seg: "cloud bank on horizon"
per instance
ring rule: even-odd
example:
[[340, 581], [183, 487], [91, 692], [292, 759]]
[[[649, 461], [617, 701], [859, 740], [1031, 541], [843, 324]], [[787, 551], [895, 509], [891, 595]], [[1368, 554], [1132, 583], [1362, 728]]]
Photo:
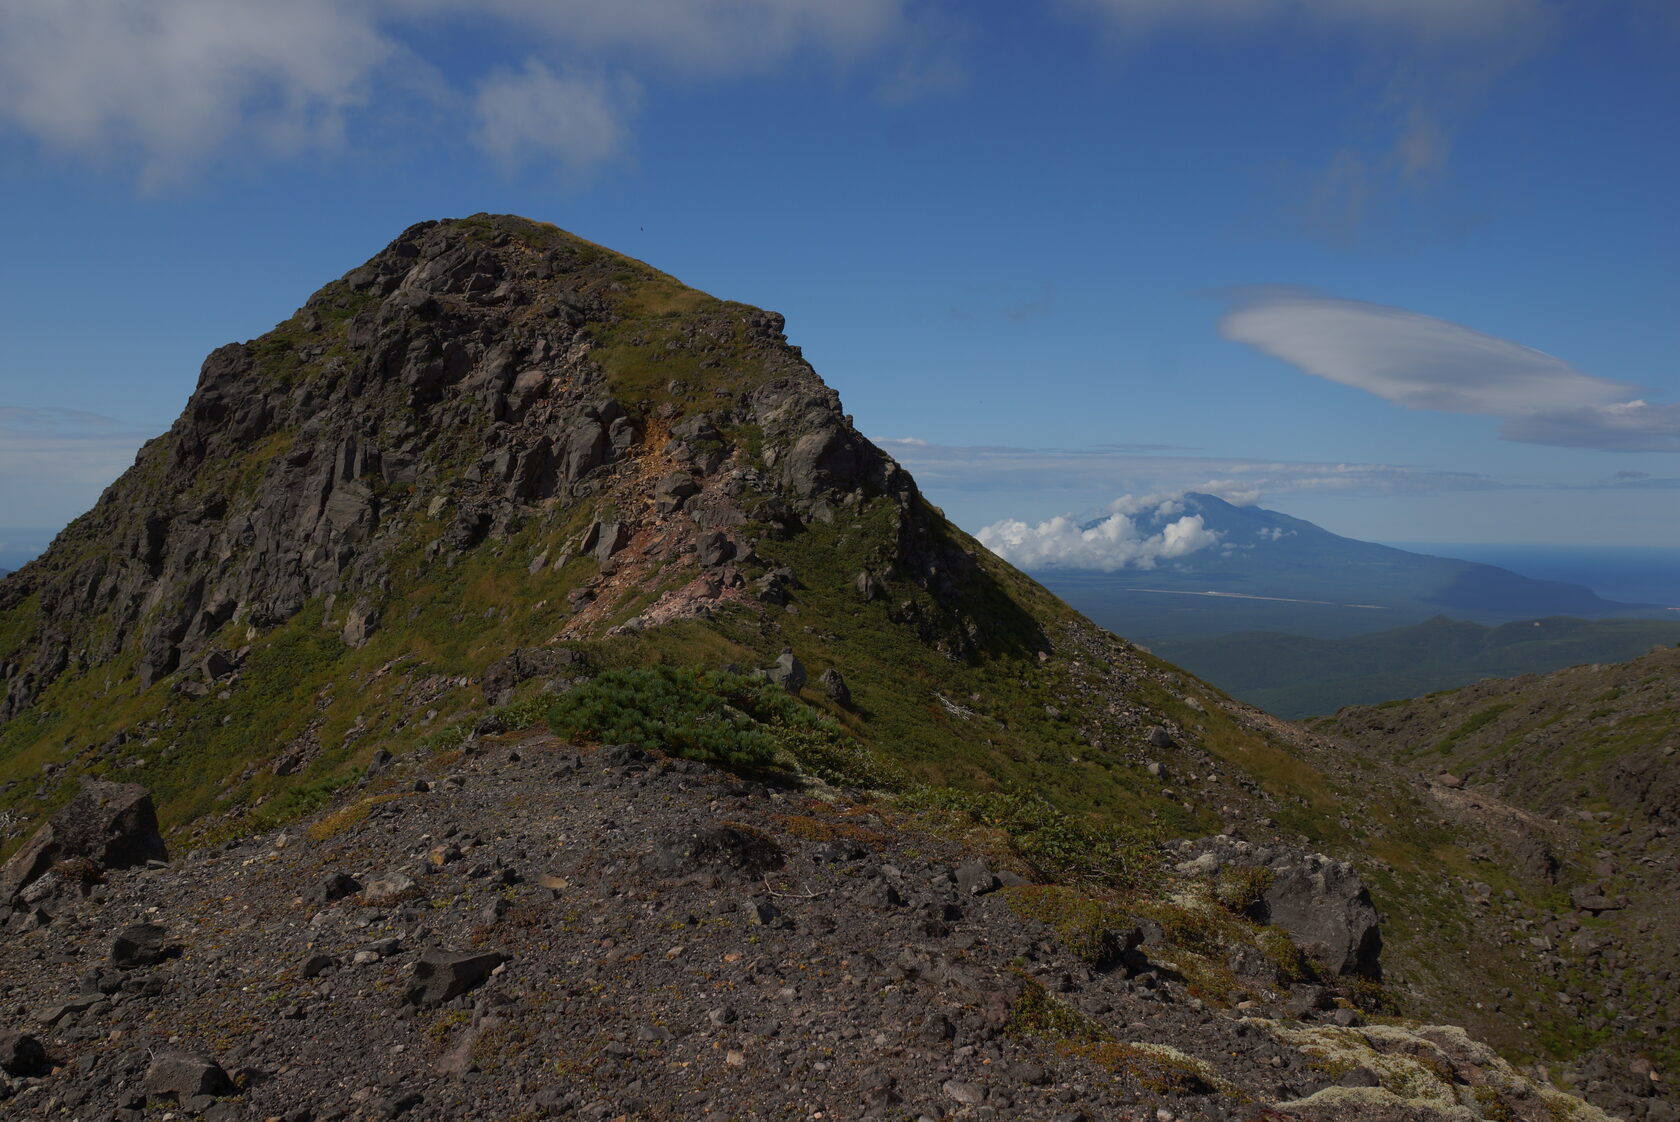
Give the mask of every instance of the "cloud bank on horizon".
[[[10, 485], [4, 522], [7, 526], [57, 530], [65, 521], [64, 510], [87, 510], [107, 485], [133, 463], [138, 448], [163, 427], [146, 430], [94, 413], [69, 409], [37, 409], [0, 405], [0, 477]], [[0, 552], [12, 543], [0, 541]]]
[[1559, 358], [1520, 344], [1422, 313], [1285, 286], [1263, 286], [1234, 290], [1218, 329], [1226, 338], [1252, 346], [1311, 375], [1359, 389], [1411, 409], [1501, 417], [1500, 437], [1510, 441], [1621, 452], [1680, 451], [1680, 405], [1650, 403], [1638, 397], [1634, 386], [1584, 373]]

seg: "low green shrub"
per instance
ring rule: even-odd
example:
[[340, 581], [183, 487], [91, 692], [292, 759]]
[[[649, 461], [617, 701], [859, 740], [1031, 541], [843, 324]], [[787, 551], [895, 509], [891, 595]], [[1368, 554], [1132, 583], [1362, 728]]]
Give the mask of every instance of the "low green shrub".
[[1084, 962], [1101, 969], [1113, 964], [1125, 950], [1124, 933], [1135, 925], [1135, 920], [1117, 904], [1089, 896], [1071, 887], [1059, 885], [1033, 885], [1004, 888], [1004, 898], [1016, 916], [1042, 922], [1052, 927], [1065, 947]]
[[1131, 892], [1142, 892], [1157, 886], [1162, 875], [1158, 841], [1143, 830], [1099, 827], [1061, 811], [1039, 796], [998, 792], [975, 792], [946, 787], [918, 787], [899, 795], [899, 804], [909, 811], [936, 814], [1003, 831], [1017, 852], [1044, 880], [1085, 882]]
[[739, 674], [671, 666], [610, 670], [556, 699], [547, 710], [548, 723], [557, 735], [598, 743], [627, 743], [718, 766], [740, 769], [760, 769], [792, 761], [826, 779], [850, 781], [859, 768], [860, 747], [854, 747], [835, 722], [805, 706], [773, 683]]
[[1258, 904], [1275, 879], [1274, 871], [1265, 866], [1244, 865], [1240, 866], [1228, 866], [1221, 870], [1213, 886], [1214, 900], [1230, 911], [1240, 914], [1247, 913]]

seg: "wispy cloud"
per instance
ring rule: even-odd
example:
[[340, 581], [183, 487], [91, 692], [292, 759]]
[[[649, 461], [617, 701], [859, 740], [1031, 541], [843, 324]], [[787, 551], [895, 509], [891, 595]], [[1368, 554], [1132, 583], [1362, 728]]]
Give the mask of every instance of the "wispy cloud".
[[1455, 134], [1491, 87], [1509, 71], [1556, 41], [1561, 5], [1554, 0], [1062, 0], [1066, 8], [1092, 16], [1127, 44], [1173, 34], [1221, 38], [1267, 29], [1284, 38], [1339, 34], [1366, 58], [1367, 87], [1349, 93], [1350, 102], [1360, 107], [1354, 127], [1331, 141], [1318, 164], [1289, 172], [1288, 208], [1308, 230], [1338, 242], [1355, 241], [1369, 232], [1376, 218], [1404, 214], [1407, 203], [1424, 199], [1446, 171]]
[[1183, 29], [1223, 31], [1263, 22], [1327, 25], [1383, 35], [1403, 35], [1421, 44], [1436, 44], [1508, 34], [1512, 28], [1535, 21], [1552, 6], [1538, 0], [1281, 0], [1063, 0], [1067, 6], [1097, 13], [1128, 34], [1144, 34]]
[[1409, 408], [1503, 417], [1502, 438], [1512, 441], [1619, 451], [1680, 451], [1680, 406], [1652, 404], [1636, 397], [1637, 387], [1585, 373], [1555, 356], [1465, 326], [1412, 311], [1280, 286], [1233, 290], [1231, 307], [1219, 324], [1222, 335], [1290, 363], [1308, 374], [1358, 388]]
[[102, 490], [132, 463], [138, 447], [165, 427], [144, 428], [96, 414], [72, 409], [40, 409], [0, 406], [0, 509], [5, 509], [5, 523], [15, 526], [61, 526], [91, 506]]
[[634, 79], [621, 74], [615, 78], [597, 73], [556, 72], [539, 60], [529, 59], [521, 70], [495, 69], [481, 83], [475, 102], [477, 124], [473, 138], [486, 151], [510, 167], [536, 159], [556, 159], [565, 166], [589, 168], [619, 155], [628, 142], [629, 122], [641, 100], [641, 88]]
[[[1457, 491], [1502, 489], [1507, 485], [1480, 474], [1440, 471], [1413, 465], [1266, 460], [1169, 453], [1172, 449], [1149, 445], [1069, 449], [938, 445], [917, 438], [873, 439], [913, 473], [922, 486], [932, 493], [982, 494], [1007, 491], [1038, 494], [1059, 505], [1067, 500], [1056, 496], [1112, 495], [1117, 488], [1149, 496], [1196, 491], [1215, 494], [1240, 505], [1256, 502], [1262, 496], [1329, 491], [1359, 495], [1434, 494]], [[1082, 497], [1068, 505], [1084, 505]]]
[[[155, 188], [180, 180], [220, 154], [280, 155], [342, 147], [355, 126], [376, 122], [397, 95], [428, 88], [441, 118], [453, 119], [484, 148], [504, 160], [517, 144], [575, 168], [617, 156], [638, 106], [629, 75], [640, 66], [702, 82], [762, 73], [812, 55], [847, 63], [893, 42], [906, 26], [905, 0], [848, 0], [843, 5], [791, 0], [367, 0], [351, 4], [333, 0], [157, 0], [10, 0], [0, 7], [0, 125], [19, 130], [48, 148], [97, 165], [134, 166], [143, 184]], [[532, 60], [522, 68], [446, 78], [438, 30], [470, 22], [525, 44]]]

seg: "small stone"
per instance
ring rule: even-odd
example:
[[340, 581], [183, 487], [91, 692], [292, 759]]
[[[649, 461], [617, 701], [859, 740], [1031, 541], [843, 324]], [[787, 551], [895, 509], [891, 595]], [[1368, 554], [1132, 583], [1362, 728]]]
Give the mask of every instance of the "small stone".
[[362, 892], [362, 901], [371, 906], [388, 906], [409, 898], [418, 889], [412, 878], [400, 873], [393, 873], [368, 881]]

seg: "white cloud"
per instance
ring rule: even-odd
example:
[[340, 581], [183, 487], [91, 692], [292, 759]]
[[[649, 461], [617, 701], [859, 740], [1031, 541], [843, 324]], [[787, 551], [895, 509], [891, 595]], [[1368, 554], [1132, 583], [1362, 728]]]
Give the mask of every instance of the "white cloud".
[[325, 0], [298, 0], [282, 5], [246, 0], [148, 0], [144, 5], [117, 0], [11, 0], [0, 8], [0, 117], [52, 148], [100, 160], [137, 153], [146, 180], [168, 180], [184, 161], [238, 137], [252, 137], [270, 149], [285, 150], [336, 143], [346, 111], [364, 101], [367, 76], [397, 49], [352, 7]]
[[636, 111], [641, 95], [639, 84], [625, 75], [613, 79], [601, 74], [557, 73], [533, 58], [519, 71], [500, 69], [491, 72], [479, 88], [475, 104], [477, 123], [473, 139], [488, 153], [511, 166], [542, 158], [557, 158], [571, 167], [590, 167], [618, 155], [628, 140], [627, 120]]
[[[874, 48], [903, 28], [904, 0], [696, 0], [442, 0], [422, 0], [418, 6], [453, 17], [478, 20], [488, 13], [511, 27], [595, 52], [628, 52], [696, 72], [729, 74], [768, 69], [807, 49], [845, 59]], [[413, 11], [417, 5], [387, 0], [392, 12]]]
[[[413, 94], [416, 75], [443, 77], [428, 90], [439, 117], [470, 117], [478, 142], [492, 149], [517, 144], [562, 160], [597, 161], [623, 147], [625, 124], [635, 103], [623, 81], [587, 78], [609, 64], [714, 79], [764, 72], [810, 55], [848, 62], [891, 42], [904, 26], [904, 0], [613, 0], [230, 0], [9, 0], [0, 6], [0, 126], [19, 130], [45, 147], [99, 165], [136, 166], [144, 184], [155, 187], [186, 177], [208, 160], [226, 153], [281, 155], [340, 146], [354, 125], [376, 121], [400, 94]], [[451, 22], [508, 35], [537, 59], [523, 71], [444, 77], [446, 57], [432, 45], [448, 38]]]
[[1058, 516], [1035, 525], [1008, 518], [981, 529], [976, 536], [980, 542], [1004, 559], [1027, 570], [1061, 567], [1110, 571], [1126, 568], [1151, 569], [1162, 561], [1181, 557], [1216, 544], [1220, 535], [1206, 528], [1200, 515], [1189, 515], [1165, 523], [1155, 533], [1127, 514], [1117, 513], [1083, 526], [1069, 516]]
[[1363, 390], [1411, 409], [1497, 416], [1506, 420], [1500, 435], [1511, 441], [1623, 451], [1680, 451], [1680, 406], [1654, 405], [1632, 397], [1637, 387], [1591, 375], [1552, 355], [1448, 321], [1402, 309], [1281, 287], [1265, 287], [1235, 291], [1232, 307], [1219, 323], [1222, 334], [1291, 364], [1309, 374]]

